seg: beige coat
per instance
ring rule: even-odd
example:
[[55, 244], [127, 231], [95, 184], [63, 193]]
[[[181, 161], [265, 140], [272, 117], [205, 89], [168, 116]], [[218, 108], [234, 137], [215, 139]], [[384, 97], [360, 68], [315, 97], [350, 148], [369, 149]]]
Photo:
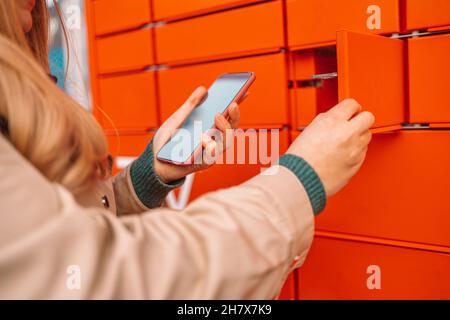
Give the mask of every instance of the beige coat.
[[[32, 298], [51, 299], [268, 299], [276, 297], [288, 273], [303, 263], [313, 239], [314, 220], [311, 206], [304, 189], [294, 174], [282, 167], [273, 167], [278, 172], [271, 176], [260, 175], [240, 186], [207, 195], [196, 201], [180, 212], [162, 208], [150, 211], [139, 201], [130, 182], [128, 169], [112, 181], [99, 183], [96, 188], [77, 200], [62, 186], [50, 182], [17, 152], [0, 133], [0, 299]], [[102, 199], [106, 194], [110, 203], [109, 211], [103, 207]]]

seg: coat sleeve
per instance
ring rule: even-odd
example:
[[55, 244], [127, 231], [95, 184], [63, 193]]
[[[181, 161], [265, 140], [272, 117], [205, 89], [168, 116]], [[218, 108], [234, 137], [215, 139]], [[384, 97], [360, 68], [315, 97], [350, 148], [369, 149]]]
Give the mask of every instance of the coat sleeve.
[[313, 212], [306, 193], [296, 176], [287, 169], [276, 166], [264, 175], [260, 175], [238, 187], [209, 194], [194, 202], [183, 211], [177, 212], [165, 209], [155, 209], [152, 214], [145, 213], [118, 218], [102, 209], [80, 207], [66, 189], [49, 182], [23, 158], [0, 135], [0, 209], [1, 213], [0, 238], [0, 298], [92, 299], [270, 299], [276, 296], [289, 272], [303, 263], [313, 239]]
[[146, 149], [136, 161], [135, 161], [122, 172], [113, 178], [113, 187], [117, 210], [119, 216], [142, 213], [155, 208], [161, 207], [165, 199], [169, 192], [179, 187], [184, 183], [185, 179], [181, 179], [168, 184], [163, 182], [156, 173], [153, 165], [154, 161], [153, 146], [153, 141], [151, 140]]

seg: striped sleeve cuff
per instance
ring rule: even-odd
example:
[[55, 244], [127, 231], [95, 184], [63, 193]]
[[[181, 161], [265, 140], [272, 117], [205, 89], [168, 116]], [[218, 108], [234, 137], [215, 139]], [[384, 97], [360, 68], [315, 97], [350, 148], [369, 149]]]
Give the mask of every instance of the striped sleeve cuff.
[[300, 181], [304, 187], [306, 191], [310, 201], [315, 215], [320, 214], [325, 208], [327, 199], [325, 190], [320, 178], [312, 167], [303, 159], [294, 155], [286, 154], [280, 158], [279, 165], [287, 168], [293, 172], [297, 177]]
[[131, 180], [136, 194], [141, 202], [148, 208], [153, 209], [161, 206], [168, 193], [174, 189], [179, 187], [184, 183], [185, 178], [173, 182], [169, 184], [164, 183], [159, 177], [155, 171], [154, 166], [153, 141], [151, 141], [142, 155], [135, 161], [131, 164], [130, 172]]

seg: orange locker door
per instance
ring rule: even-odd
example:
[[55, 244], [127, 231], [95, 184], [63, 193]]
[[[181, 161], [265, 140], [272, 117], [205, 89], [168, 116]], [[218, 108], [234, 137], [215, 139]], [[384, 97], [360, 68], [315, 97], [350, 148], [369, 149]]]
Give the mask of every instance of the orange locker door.
[[241, 125], [245, 127], [252, 127], [263, 128], [275, 126], [280, 127], [288, 123], [287, 79], [284, 53], [262, 56], [183, 67], [171, 68], [158, 72], [159, 81], [160, 113], [162, 122], [176, 111], [198, 85], [202, 85], [208, 88], [220, 74], [231, 72], [254, 71], [257, 79], [251, 88], [249, 97], [241, 106]]
[[329, 200], [326, 210], [317, 219], [316, 224], [317, 230], [405, 241], [446, 247], [450, 247], [450, 200], [448, 195], [450, 188], [450, 149], [450, 131], [419, 130], [421, 131], [408, 130], [395, 133], [376, 135], [370, 145], [366, 161], [361, 170], [345, 189]]
[[400, 25], [399, 21], [400, 17], [399, 4], [399, 0], [342, 0], [338, 1], [320, 0], [287, 0], [287, 13], [288, 39], [289, 47], [294, 49], [316, 47], [324, 45], [334, 44], [336, 31], [343, 30], [349, 30], [358, 32], [384, 34], [395, 33], [400, 31]]
[[296, 98], [296, 128], [306, 127], [316, 114], [326, 111], [339, 101], [348, 98], [354, 98], [362, 105], [364, 110], [371, 111], [375, 116], [374, 132], [381, 131], [388, 131], [401, 128], [402, 123], [406, 122], [405, 109], [405, 70], [404, 61], [405, 43], [401, 40], [379, 36], [363, 34], [340, 30], [337, 34], [337, 46], [324, 48], [316, 50], [305, 50], [293, 53], [294, 65], [294, 76], [296, 80], [296, 87], [293, 91]]
[[343, 31], [337, 34], [338, 75], [339, 99], [351, 98], [355, 99], [362, 105], [364, 109], [373, 112], [376, 118], [374, 128], [399, 127], [405, 120], [405, 66], [404, 61], [405, 45], [404, 41], [379, 36], [375, 36]]
[[109, 150], [113, 158], [113, 175], [114, 175], [126, 168], [129, 165], [138, 157], [143, 153], [151, 139], [153, 138], [154, 134], [152, 133], [144, 133], [146, 134], [119, 135], [121, 136], [113, 135], [108, 135], [107, 138], [109, 146]]
[[103, 38], [96, 40], [97, 52], [98, 73], [103, 74], [134, 70], [141, 70], [155, 63], [152, 44], [152, 29], [144, 29]]
[[424, 29], [429, 29], [435, 27], [449, 26], [450, 30], [450, 1], [446, 0], [406, 0], [406, 29], [412, 31]]
[[99, 79], [99, 92], [100, 107], [106, 115], [102, 122], [105, 129], [117, 129], [120, 131], [146, 131], [152, 128], [157, 128], [159, 125], [157, 111], [156, 97], [155, 76], [155, 72], [144, 72], [136, 74], [113, 77], [103, 77]]
[[121, 0], [98, 0], [93, 1], [93, 5], [95, 29], [95, 34], [100, 35], [129, 29], [142, 26], [151, 22], [151, 13], [150, 0], [129, 0], [125, 1]]
[[247, 54], [278, 51], [283, 45], [284, 40], [283, 25], [282, 5], [281, 1], [275, 1], [223, 12], [192, 19], [166, 24], [156, 28], [156, 38], [158, 62], [166, 64], [175, 64], [214, 59]]
[[238, 6], [262, 1], [260, 0], [190, 0], [185, 0], [181, 1], [177, 0], [154, 0], [154, 16], [156, 21], [165, 20], [172, 20], [206, 13]]
[[442, 126], [445, 122], [447, 127], [450, 126], [450, 86], [447, 77], [450, 72], [450, 34], [429, 37], [413, 38], [408, 40], [409, 68], [409, 98], [410, 110], [409, 114], [411, 123], [425, 123], [434, 126]]
[[300, 299], [439, 299], [450, 299], [450, 254], [364, 243], [317, 237], [303, 267], [299, 271], [299, 280], [298, 285]]

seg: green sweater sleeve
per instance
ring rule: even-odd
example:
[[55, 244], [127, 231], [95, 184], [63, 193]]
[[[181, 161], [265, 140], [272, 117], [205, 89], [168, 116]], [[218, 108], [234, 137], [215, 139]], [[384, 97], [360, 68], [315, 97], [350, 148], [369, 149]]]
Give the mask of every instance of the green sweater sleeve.
[[290, 154], [286, 154], [280, 158], [279, 165], [283, 166], [287, 168], [293, 172], [298, 178], [303, 185], [306, 191], [312, 206], [315, 215], [320, 214], [325, 208], [327, 199], [325, 190], [320, 178], [313, 168], [303, 159], [294, 155]]
[[155, 172], [154, 166], [153, 139], [149, 144], [144, 152], [137, 160], [132, 163], [130, 171], [131, 179], [133, 186], [138, 197], [143, 204], [150, 209], [160, 207], [169, 192], [179, 187], [184, 183], [185, 179], [181, 179], [168, 184], [164, 183]]

